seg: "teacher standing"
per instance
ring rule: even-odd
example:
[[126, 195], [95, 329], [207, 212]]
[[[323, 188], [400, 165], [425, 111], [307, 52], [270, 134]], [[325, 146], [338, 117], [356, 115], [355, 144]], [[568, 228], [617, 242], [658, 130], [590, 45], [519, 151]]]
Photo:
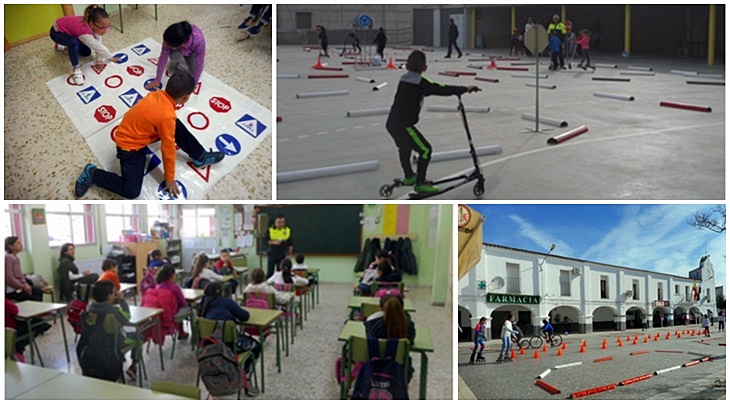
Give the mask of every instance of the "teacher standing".
[[286, 226], [286, 223], [284, 215], [275, 216], [274, 225], [269, 228], [266, 237], [268, 247], [267, 254], [268, 258], [267, 267], [267, 280], [274, 274], [276, 266], [284, 259], [288, 256], [292, 256], [294, 247], [290, 228]]

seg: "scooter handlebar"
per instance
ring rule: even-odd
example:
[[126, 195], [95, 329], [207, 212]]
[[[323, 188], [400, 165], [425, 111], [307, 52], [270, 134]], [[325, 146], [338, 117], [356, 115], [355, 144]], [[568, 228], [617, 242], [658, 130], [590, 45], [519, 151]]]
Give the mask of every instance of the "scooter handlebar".
[[473, 87], [472, 89], [467, 92], [471, 93], [474, 92], [478, 92], [482, 91], [481, 88], [477, 87]]

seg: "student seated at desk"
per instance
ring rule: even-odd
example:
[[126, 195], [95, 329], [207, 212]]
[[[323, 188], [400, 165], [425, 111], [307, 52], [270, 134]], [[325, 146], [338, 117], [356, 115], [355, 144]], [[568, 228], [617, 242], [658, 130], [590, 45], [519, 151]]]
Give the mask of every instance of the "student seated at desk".
[[25, 348], [29, 343], [27, 339], [19, 341], [19, 339], [27, 335], [27, 325], [24, 321], [18, 322], [16, 321], [16, 317], [19, 312], [19, 309], [15, 303], [6, 297], [5, 298], [5, 327], [14, 329], [16, 332], [15, 357], [18, 362], [25, 362], [23, 354]]
[[[74, 263], [75, 257], [75, 245], [71, 243], [66, 243], [61, 246], [60, 252], [58, 272], [60, 281], [60, 294], [59, 298], [64, 301], [71, 301], [75, 284], [85, 284], [90, 285], [98, 280], [99, 275], [86, 270], [81, 273], [78, 268]], [[81, 295], [79, 298], [83, 298]]]
[[23, 301], [28, 300], [43, 301], [43, 291], [39, 288], [29, 283], [20, 268], [20, 261], [17, 254], [24, 249], [21, 240], [15, 236], [10, 236], [5, 239], [5, 293], [7, 297], [15, 301]]
[[[130, 346], [133, 346], [131, 355], [132, 363], [126, 371], [126, 375], [133, 381], [137, 379], [137, 359], [141, 352], [141, 340], [134, 335], [125, 332], [125, 326], [131, 326], [130, 321], [129, 307], [121, 292], [115, 292], [113, 282], [105, 281], [96, 282], [92, 287], [91, 292], [93, 300], [88, 305], [87, 312], [84, 316], [84, 327], [86, 327], [86, 319], [89, 313], [102, 314], [111, 314], [115, 317], [119, 326], [118, 337], [119, 345], [119, 349], [123, 349]], [[110, 339], [115, 337], [109, 334]], [[82, 339], [85, 337], [82, 331]]]
[[244, 293], [257, 293], [274, 294], [276, 303], [283, 306], [289, 304], [291, 298], [290, 294], [278, 291], [272, 286], [265, 282], [264, 271], [260, 268], [255, 268], [251, 271], [250, 282], [244, 290]]
[[229, 276], [220, 275], [210, 269], [210, 259], [206, 254], [201, 252], [194, 259], [192, 273], [192, 278], [199, 277], [207, 280], [210, 282], [215, 282], [222, 283], [227, 287], [229, 291], [235, 291], [239, 283], [234, 279], [229, 279]]
[[304, 261], [305, 258], [303, 254], [300, 253], [296, 255], [295, 259], [295, 263], [292, 267], [292, 270], [307, 270], [308, 268]]
[[155, 268], [159, 268], [166, 264], [171, 263], [165, 258], [163, 258], [162, 253], [158, 248], [149, 252], [147, 256], [147, 268], [151, 269]]
[[378, 250], [375, 254], [375, 259], [363, 273], [363, 276], [361, 282], [356, 289], [356, 294], [364, 296], [371, 296], [371, 285], [380, 275], [378, 268], [379, 265], [384, 262], [391, 266], [391, 271], [393, 270], [389, 254], [383, 250]]
[[183, 324], [183, 319], [189, 318], [191, 314], [191, 309], [185, 299], [181, 288], [176, 282], [176, 275], [174, 266], [170, 264], [164, 264], [157, 272], [155, 280], [157, 284], [156, 289], [165, 289], [171, 292], [177, 303], [178, 311], [174, 314], [173, 318], [176, 324], [178, 331], [178, 340], [185, 340], [189, 335], [184, 331]]
[[[412, 345], [415, 335], [415, 325], [406, 314], [402, 297], [398, 295], [388, 294], [380, 298], [380, 306], [381, 310], [369, 316], [364, 324], [367, 338], [390, 339], [396, 339], [407, 338]], [[411, 365], [408, 374], [408, 381], [409, 383], [413, 373], [413, 368]]]
[[110, 259], [105, 259], [102, 264], [102, 268], [103, 272], [97, 281], [108, 281], [113, 283], [115, 291], [119, 291], [121, 287], [120, 284], [120, 280], [118, 274], [118, 265], [117, 261]]
[[219, 259], [215, 262], [214, 270], [217, 274], [222, 275], [228, 275], [235, 274], [235, 270], [231, 261], [231, 250], [227, 248], [221, 250]]
[[292, 263], [290, 259], [283, 259], [279, 265], [278, 271], [267, 280], [268, 283], [273, 284], [292, 284], [300, 286], [304, 286], [309, 284], [309, 280], [299, 276], [291, 273], [292, 269]]

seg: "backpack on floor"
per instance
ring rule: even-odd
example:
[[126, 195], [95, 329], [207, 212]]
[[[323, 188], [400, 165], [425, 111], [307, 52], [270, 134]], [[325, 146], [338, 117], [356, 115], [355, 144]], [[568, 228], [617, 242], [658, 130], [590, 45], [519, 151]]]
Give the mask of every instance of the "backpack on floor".
[[385, 356], [380, 357], [379, 350], [379, 344], [378, 339], [368, 338], [368, 351], [370, 359], [363, 365], [358, 374], [351, 399], [384, 400], [408, 400], [408, 394], [407, 385], [405, 380], [403, 368], [395, 359], [397, 351], [398, 343], [398, 339], [387, 339]]
[[114, 343], [115, 339], [114, 335], [107, 334], [104, 329], [104, 322], [105, 318], [108, 313], [102, 313], [84, 312], [83, 316], [81, 337], [77, 345], [76, 349], [78, 360], [82, 370], [82, 375], [115, 382], [120, 379], [122, 374], [122, 356], [120, 350]]
[[69, 305], [67, 311], [67, 318], [69, 323], [73, 329], [76, 334], [82, 334], [82, 315], [86, 310], [88, 305], [88, 301], [91, 288], [89, 285], [86, 289], [85, 296], [83, 300], [79, 299], [74, 299]]
[[201, 350], [198, 356], [198, 364], [200, 377], [209, 393], [213, 396], [223, 396], [236, 393], [242, 385], [242, 378], [237, 357], [231, 349], [224, 343], [222, 338], [224, 325], [224, 321], [216, 321], [216, 324], [210, 337], [204, 338], [200, 342]]

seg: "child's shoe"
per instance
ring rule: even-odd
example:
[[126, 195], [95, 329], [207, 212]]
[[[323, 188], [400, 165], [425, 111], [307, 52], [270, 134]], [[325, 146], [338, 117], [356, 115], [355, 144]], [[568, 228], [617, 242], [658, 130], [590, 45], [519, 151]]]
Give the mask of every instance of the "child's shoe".
[[258, 35], [261, 31], [263, 26], [264, 26], [263, 22], [260, 22], [259, 24], [248, 29], [248, 33], [251, 35]]
[[80, 68], [75, 68], [73, 73], [73, 77], [75, 84], [80, 86], [84, 84], [84, 79], [83, 74]]
[[407, 177], [402, 180], [403, 185], [408, 185], [406, 186], [414, 185], [416, 184], [416, 180], [417, 180], [416, 176], [411, 176], [413, 177]]
[[76, 182], [75, 187], [75, 193], [77, 197], [82, 197], [88, 190], [93, 183], [92, 179], [94, 174], [96, 170], [96, 166], [93, 164], [87, 164], [79, 177]]
[[496, 363], [503, 363], [504, 359], [502, 355], [500, 355], [497, 360]]
[[253, 21], [253, 17], [248, 17], [243, 23], [238, 26], [238, 29], [246, 29], [250, 26]]
[[427, 184], [424, 184], [420, 185], [415, 185], [413, 190], [417, 193], [435, 193], [440, 192], [438, 188], [432, 185]]
[[193, 164], [199, 168], [208, 165], [214, 164], [220, 161], [225, 157], [224, 153], [220, 152], [213, 152], [211, 148], [209, 151], [205, 152], [197, 159], [193, 160]]
[[61, 45], [57, 43], [56, 42], [54, 46], [55, 50], [56, 50], [60, 52], [67, 52], [67, 46]]

